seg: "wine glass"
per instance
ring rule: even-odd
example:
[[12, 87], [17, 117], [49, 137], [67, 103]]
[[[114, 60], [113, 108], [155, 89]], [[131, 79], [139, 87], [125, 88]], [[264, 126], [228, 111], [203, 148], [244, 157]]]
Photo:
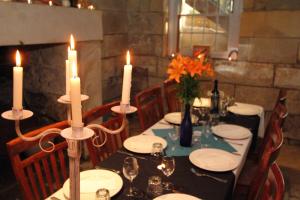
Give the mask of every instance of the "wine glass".
[[[173, 173], [175, 170], [175, 161], [174, 157], [169, 156], [165, 156], [162, 158], [162, 162], [160, 166], [159, 167], [159, 168], [163, 173], [165, 176], [170, 177]], [[173, 184], [170, 182], [164, 182], [163, 185], [164, 189], [167, 190], [172, 190], [173, 188]]]
[[139, 167], [138, 163], [136, 158], [132, 157], [127, 157], [124, 159], [123, 166], [123, 173], [125, 177], [126, 178], [130, 181], [130, 185], [127, 193], [125, 194], [130, 197], [134, 197], [135, 195], [135, 190], [132, 186], [132, 182], [134, 178], [138, 175]]

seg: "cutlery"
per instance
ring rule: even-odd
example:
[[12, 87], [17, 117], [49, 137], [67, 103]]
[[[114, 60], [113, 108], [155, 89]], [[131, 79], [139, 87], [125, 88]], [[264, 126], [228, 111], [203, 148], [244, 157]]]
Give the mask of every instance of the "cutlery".
[[225, 183], [227, 183], [227, 180], [216, 177], [206, 174], [198, 172], [193, 168], [189, 168], [191, 169], [189, 170], [197, 176], [204, 177], [208, 177], [220, 182]]
[[134, 157], [139, 159], [143, 159], [146, 160], [148, 159], [142, 156], [138, 156], [128, 152], [120, 150], [117, 150], [117, 152], [123, 154]]
[[116, 173], [118, 174], [122, 173], [120, 171], [115, 169], [102, 167], [101, 166], [97, 166], [94, 168], [99, 169], [108, 170]]

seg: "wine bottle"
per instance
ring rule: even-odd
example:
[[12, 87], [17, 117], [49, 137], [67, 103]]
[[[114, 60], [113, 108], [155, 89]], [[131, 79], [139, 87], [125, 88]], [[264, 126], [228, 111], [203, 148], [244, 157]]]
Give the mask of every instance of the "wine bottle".
[[214, 83], [214, 89], [212, 90], [211, 101], [211, 113], [214, 114], [218, 114], [219, 112], [219, 105], [220, 95], [218, 89], [218, 80], [215, 80]]

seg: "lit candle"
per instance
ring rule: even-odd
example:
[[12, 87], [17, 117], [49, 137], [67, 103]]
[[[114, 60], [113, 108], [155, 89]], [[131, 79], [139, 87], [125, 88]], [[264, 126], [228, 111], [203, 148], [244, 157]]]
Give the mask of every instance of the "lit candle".
[[193, 101], [193, 106], [196, 107], [207, 107], [209, 108], [211, 104], [211, 102], [210, 98], [202, 98], [198, 99], [200, 98], [195, 98], [194, 103]]
[[[70, 47], [68, 49], [68, 54], [69, 66], [72, 67], [73, 65], [74, 62], [76, 67], [77, 65], [77, 51], [75, 49], [75, 41], [73, 36], [71, 33], [70, 40]], [[76, 75], [77, 77], [77, 74]]]
[[21, 57], [19, 52], [17, 49], [16, 56], [16, 65], [17, 66], [13, 67], [13, 109], [19, 110], [22, 109], [22, 98], [23, 80], [23, 69], [21, 66]]
[[81, 103], [81, 96], [80, 83], [80, 79], [77, 75], [77, 67], [73, 62], [72, 68], [72, 72], [73, 76], [70, 80], [70, 93], [71, 101], [72, 119], [72, 126], [76, 127], [80, 127], [82, 126], [82, 122]]
[[49, 6], [53, 6], [53, 2], [50, 0], [49, 2]]
[[66, 95], [70, 95], [70, 77], [71, 79], [70, 74], [70, 69], [69, 60], [66, 60], [66, 81], [65, 79], [66, 83]]
[[127, 62], [125, 66], [124, 67], [123, 80], [122, 95], [121, 104], [130, 104], [130, 97], [131, 83], [132, 69], [132, 65], [130, 65], [130, 54], [128, 50], [127, 53]]

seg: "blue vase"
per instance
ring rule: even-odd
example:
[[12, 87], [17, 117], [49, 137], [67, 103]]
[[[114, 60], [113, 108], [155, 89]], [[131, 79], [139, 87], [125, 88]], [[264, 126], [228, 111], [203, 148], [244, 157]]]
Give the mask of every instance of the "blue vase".
[[185, 109], [183, 119], [180, 126], [180, 145], [185, 147], [189, 147], [191, 146], [193, 130], [191, 118], [190, 111], [190, 104], [185, 104]]

